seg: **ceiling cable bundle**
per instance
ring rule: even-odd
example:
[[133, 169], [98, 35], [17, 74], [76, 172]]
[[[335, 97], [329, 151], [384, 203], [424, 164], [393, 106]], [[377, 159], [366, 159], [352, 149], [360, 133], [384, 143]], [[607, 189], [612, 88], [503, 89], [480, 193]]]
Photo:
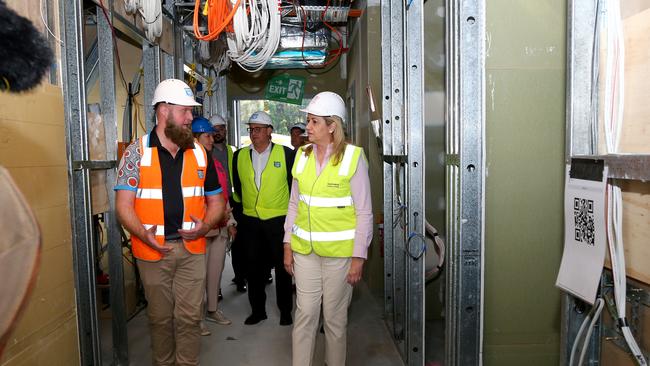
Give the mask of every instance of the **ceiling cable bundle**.
[[[624, 100], [624, 75], [625, 57], [624, 36], [621, 22], [620, 5], [620, 0], [603, 0], [607, 5], [605, 10], [606, 16], [605, 22], [606, 26], [605, 34], [607, 39], [603, 118], [607, 152], [609, 154], [618, 152], [621, 131], [623, 122]], [[639, 365], [646, 366], [647, 362], [634, 338], [626, 318], [626, 272], [625, 255], [623, 246], [622, 221], [623, 210], [621, 189], [617, 184], [607, 183], [607, 234], [614, 286], [614, 297], [617, 314], [617, 324], [632, 354]]]
[[280, 10], [278, 6], [278, 0], [244, 0], [237, 3], [238, 7], [233, 19], [233, 33], [229, 33], [227, 40], [229, 49], [228, 54], [231, 60], [237, 63], [245, 70], [249, 72], [255, 72], [261, 70], [276, 51], [280, 40], [281, 18]]
[[[330, 58], [322, 63], [317, 65], [311, 64], [304, 55], [305, 50], [304, 47], [305, 37], [307, 30], [307, 26], [308, 20], [314, 21], [302, 5], [300, 5], [300, 11], [297, 11], [297, 14], [302, 14], [303, 30], [303, 37], [301, 51], [303, 62], [307, 65], [313, 67], [325, 67], [338, 59], [343, 52], [347, 51], [343, 46], [344, 39], [341, 33], [336, 28], [332, 26], [325, 20], [325, 16], [328, 12], [328, 8], [330, 7], [330, 0], [327, 0], [325, 7], [319, 12], [320, 16], [320, 22], [332, 31], [332, 33], [337, 35], [336, 39], [339, 45], [337, 49], [329, 52]], [[347, 19], [347, 11], [345, 15]]]
[[139, 13], [143, 19], [143, 24], [146, 36], [149, 41], [154, 42], [162, 33], [162, 6], [160, 0], [124, 0], [125, 9], [127, 13], [132, 14]]
[[194, 9], [193, 22], [193, 26], [194, 34], [198, 40], [205, 41], [211, 41], [217, 39], [224, 30], [231, 31], [232, 29], [231, 23], [233, 18], [239, 7], [241, 0], [237, 0], [234, 4], [231, 4], [230, 0], [207, 0], [203, 9], [202, 14], [207, 17], [207, 27], [208, 33], [204, 35], [200, 33], [199, 14], [201, 13], [200, 8], [201, 0], [196, 0]]
[[218, 39], [211, 41], [205, 41], [199, 40], [196, 49], [196, 56], [199, 62], [204, 65], [213, 67], [218, 75], [223, 71], [229, 68], [230, 64], [230, 60], [227, 55], [228, 47], [225, 40], [225, 34], [223, 33]]

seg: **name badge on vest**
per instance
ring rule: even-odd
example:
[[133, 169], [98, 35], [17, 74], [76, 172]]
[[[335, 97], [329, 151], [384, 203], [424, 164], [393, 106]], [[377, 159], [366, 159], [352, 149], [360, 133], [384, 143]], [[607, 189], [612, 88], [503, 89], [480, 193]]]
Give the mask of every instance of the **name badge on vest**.
[[281, 163], [278, 161], [274, 161], [274, 167], [279, 168], [281, 167]]
[[204, 179], [204, 171], [202, 170], [197, 170], [197, 174], [199, 179]]

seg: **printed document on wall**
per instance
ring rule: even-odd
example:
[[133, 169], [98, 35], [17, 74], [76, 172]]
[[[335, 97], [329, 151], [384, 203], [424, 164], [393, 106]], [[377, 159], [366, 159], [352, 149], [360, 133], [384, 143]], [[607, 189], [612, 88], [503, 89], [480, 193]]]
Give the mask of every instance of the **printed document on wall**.
[[607, 174], [607, 166], [601, 166], [601, 170], [594, 175], [592, 170], [591, 175], [587, 174], [578, 178], [579, 174], [570, 174], [570, 167], [567, 166], [565, 185], [564, 218], [565, 226], [564, 250], [556, 286], [591, 304], [595, 301], [604, 263], [606, 247], [606, 216], [605, 205]]

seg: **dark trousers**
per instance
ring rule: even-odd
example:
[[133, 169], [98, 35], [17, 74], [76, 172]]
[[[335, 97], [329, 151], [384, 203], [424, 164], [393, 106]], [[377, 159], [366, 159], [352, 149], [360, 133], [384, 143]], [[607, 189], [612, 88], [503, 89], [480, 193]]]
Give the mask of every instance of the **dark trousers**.
[[231, 258], [235, 279], [235, 281], [238, 285], [242, 285], [246, 278], [246, 255], [244, 239], [245, 225], [242, 226], [243, 216], [241, 210], [241, 204], [237, 203], [232, 200], [230, 200], [234, 218], [238, 222], [237, 233], [231, 245]]
[[265, 304], [266, 300], [265, 286], [271, 268], [275, 267], [276, 302], [281, 314], [290, 314], [293, 306], [293, 297], [291, 277], [284, 269], [283, 260], [284, 253], [283, 242], [285, 216], [264, 220], [244, 215], [243, 219], [244, 227], [238, 224], [244, 232], [243, 238], [246, 256], [248, 289], [248, 295], [253, 314], [261, 315], [266, 314]]

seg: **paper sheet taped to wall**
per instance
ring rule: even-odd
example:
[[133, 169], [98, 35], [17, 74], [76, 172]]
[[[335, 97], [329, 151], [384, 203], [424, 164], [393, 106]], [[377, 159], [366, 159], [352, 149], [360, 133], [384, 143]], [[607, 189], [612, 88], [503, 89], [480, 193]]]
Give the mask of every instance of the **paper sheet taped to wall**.
[[556, 286], [592, 304], [595, 301], [603, 267], [606, 245], [606, 219], [605, 205], [607, 173], [607, 168], [602, 162], [586, 161], [579, 162], [574, 159], [571, 166], [567, 166], [566, 174], [564, 212], [565, 230], [564, 251]]

